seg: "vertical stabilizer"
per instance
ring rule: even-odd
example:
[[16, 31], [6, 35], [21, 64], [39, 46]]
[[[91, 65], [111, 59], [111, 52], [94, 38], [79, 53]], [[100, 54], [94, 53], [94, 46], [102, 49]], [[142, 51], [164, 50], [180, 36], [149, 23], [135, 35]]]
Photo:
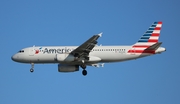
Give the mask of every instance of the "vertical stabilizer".
[[[138, 41], [138, 42], [133, 45], [131, 50], [128, 51], [128, 53], [153, 53], [151, 54], [155, 53], [155, 50], [149, 50], [148, 48], [152, 46], [153, 45], [158, 43], [158, 40], [159, 38], [162, 25], [162, 22], [154, 22], [149, 28]], [[146, 50], [147, 48], [148, 50]]]

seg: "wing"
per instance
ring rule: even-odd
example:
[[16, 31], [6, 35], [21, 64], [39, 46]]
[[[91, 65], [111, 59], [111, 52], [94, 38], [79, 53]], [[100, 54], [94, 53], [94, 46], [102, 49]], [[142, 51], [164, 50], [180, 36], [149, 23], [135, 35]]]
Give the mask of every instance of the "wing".
[[95, 47], [98, 42], [97, 41], [98, 38], [102, 36], [102, 33], [98, 34], [93, 36], [89, 39], [74, 50], [71, 52], [71, 54], [78, 58], [87, 58], [91, 50]]

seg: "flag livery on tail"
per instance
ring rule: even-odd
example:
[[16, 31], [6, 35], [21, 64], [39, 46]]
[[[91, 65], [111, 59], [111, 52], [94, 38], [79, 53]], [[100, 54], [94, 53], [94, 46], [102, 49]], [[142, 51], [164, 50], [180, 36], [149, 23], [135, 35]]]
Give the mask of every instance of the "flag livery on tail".
[[138, 41], [138, 42], [133, 45], [132, 47], [133, 48], [129, 50], [128, 53], [134, 53], [138, 54], [137, 53], [141, 54], [144, 53], [151, 54], [155, 54], [156, 49], [162, 44], [158, 42], [159, 37], [160, 35], [160, 31], [162, 26], [162, 22], [154, 22], [144, 34]]

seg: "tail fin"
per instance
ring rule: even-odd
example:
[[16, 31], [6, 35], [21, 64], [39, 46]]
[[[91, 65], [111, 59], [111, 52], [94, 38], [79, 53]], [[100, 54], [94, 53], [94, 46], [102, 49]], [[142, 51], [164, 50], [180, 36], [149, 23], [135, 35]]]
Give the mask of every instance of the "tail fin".
[[163, 43], [158, 43], [158, 40], [160, 35], [160, 31], [162, 26], [162, 22], [154, 22], [144, 34], [138, 41], [138, 42], [133, 45], [131, 50], [127, 51], [130, 53], [154, 53], [154, 51]]
[[158, 42], [158, 40], [160, 35], [160, 31], [162, 26], [162, 22], [154, 22], [144, 34], [139, 40], [136, 44], [141, 43], [141, 44], [144, 43], [154, 43]]

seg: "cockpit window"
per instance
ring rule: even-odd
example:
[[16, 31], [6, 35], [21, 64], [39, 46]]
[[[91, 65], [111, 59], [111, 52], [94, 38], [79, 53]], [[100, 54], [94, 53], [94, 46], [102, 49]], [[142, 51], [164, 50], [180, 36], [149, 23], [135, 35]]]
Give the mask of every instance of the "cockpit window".
[[20, 50], [19, 53], [23, 53], [24, 51], [25, 50]]

